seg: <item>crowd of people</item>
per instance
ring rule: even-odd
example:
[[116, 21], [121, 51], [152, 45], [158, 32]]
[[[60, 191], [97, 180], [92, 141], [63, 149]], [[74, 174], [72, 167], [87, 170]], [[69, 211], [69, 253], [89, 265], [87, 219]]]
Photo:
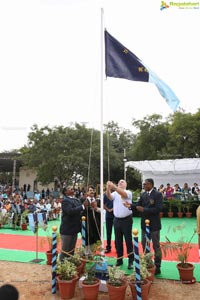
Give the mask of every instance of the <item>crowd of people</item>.
[[200, 188], [198, 184], [198, 183], [195, 182], [191, 188], [187, 182], [185, 182], [181, 188], [177, 182], [173, 187], [169, 182], [165, 187], [162, 183], [158, 189], [159, 193], [160, 191], [166, 199], [169, 199], [173, 197], [176, 198], [183, 200], [188, 196], [195, 196], [199, 198], [200, 198]]
[[[51, 194], [42, 198], [40, 193], [36, 191], [32, 198], [24, 197], [24, 193], [16, 192], [11, 193], [9, 187], [3, 189], [1, 184], [0, 197], [0, 212], [1, 220], [4, 220], [4, 224], [9, 224], [15, 228], [20, 225], [22, 220], [22, 216], [25, 211], [28, 213], [37, 213], [39, 212], [46, 213], [47, 220], [54, 220], [59, 219], [61, 211], [61, 202], [59, 198], [54, 198]], [[37, 195], [40, 194], [40, 197]], [[27, 220], [28, 223], [28, 217]]]

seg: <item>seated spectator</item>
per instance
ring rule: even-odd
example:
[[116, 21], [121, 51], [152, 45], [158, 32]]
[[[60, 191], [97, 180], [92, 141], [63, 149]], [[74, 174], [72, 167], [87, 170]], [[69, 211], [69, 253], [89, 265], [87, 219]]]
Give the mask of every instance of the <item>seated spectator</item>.
[[191, 189], [188, 184], [189, 183], [184, 183], [184, 185], [181, 191], [182, 191], [182, 193], [186, 194], [186, 195], [191, 193]]
[[36, 203], [37, 211], [38, 212], [46, 212], [47, 210], [46, 211], [45, 200], [44, 199], [40, 199], [38, 203]]
[[193, 195], [197, 195], [200, 194], [200, 189], [197, 183], [194, 183], [192, 189], [192, 193]]
[[11, 205], [12, 212], [18, 214], [22, 213], [21, 212], [20, 204], [15, 200], [14, 200]]
[[180, 184], [175, 184], [174, 187], [174, 193], [173, 191], [174, 198], [179, 199], [181, 199], [181, 189], [179, 185]]
[[58, 219], [60, 215], [61, 208], [61, 204], [58, 200], [54, 199], [53, 204], [53, 219]]
[[173, 197], [173, 193], [174, 191], [173, 187], [170, 186], [170, 183], [167, 183], [167, 186], [165, 190], [165, 195], [167, 199], [171, 199]]
[[8, 213], [11, 212], [11, 204], [10, 200], [5, 200], [7, 201], [3, 201], [3, 204], [1, 210], [3, 216], [4, 216]]
[[165, 189], [163, 184], [162, 183], [158, 189], [158, 191], [162, 193], [164, 196]]
[[28, 209], [30, 213], [34, 213], [35, 212], [37, 208], [33, 200], [34, 199], [30, 199], [30, 201], [28, 205]]
[[47, 220], [52, 220], [53, 218], [52, 210], [50, 200], [48, 199], [45, 200], [44, 208], [47, 213]]
[[4, 207], [7, 211], [7, 212], [11, 210], [11, 201], [9, 200], [7, 200], [4, 205]]
[[181, 188], [178, 183], [174, 185], [174, 192], [181, 192]]
[[3, 198], [4, 200], [8, 199], [8, 197], [7, 193], [3, 193]]

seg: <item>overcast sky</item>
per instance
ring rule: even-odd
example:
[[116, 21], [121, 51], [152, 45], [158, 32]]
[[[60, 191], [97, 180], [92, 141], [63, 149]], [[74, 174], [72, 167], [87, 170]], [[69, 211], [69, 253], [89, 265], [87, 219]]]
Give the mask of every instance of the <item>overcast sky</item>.
[[[90, 0], [16, 0], [0, 1], [0, 94], [1, 106], [0, 129], [0, 151], [9, 150], [21, 147], [27, 143], [27, 135], [33, 124], [53, 126], [59, 125], [68, 126], [74, 122], [84, 123], [88, 126], [100, 129], [101, 77], [101, 6], [104, 10], [103, 23], [109, 33], [135, 54], [163, 80], [170, 86], [180, 100], [180, 107], [194, 114], [200, 106], [200, 48], [199, 44], [200, 10], [187, 7], [181, 9], [174, 5], [160, 11], [161, 1], [109, 0], [102, 1]], [[104, 123], [115, 120], [121, 127], [132, 129], [131, 124], [133, 118], [140, 119], [150, 114], [157, 113], [167, 116], [173, 112], [159, 93], [156, 87], [150, 83], [136, 82], [121, 79], [103, 78], [103, 119]]]

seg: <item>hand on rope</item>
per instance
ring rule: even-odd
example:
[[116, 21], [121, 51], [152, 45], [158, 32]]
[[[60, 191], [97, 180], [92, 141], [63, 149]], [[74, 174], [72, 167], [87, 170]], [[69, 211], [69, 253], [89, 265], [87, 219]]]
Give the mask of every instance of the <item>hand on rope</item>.
[[89, 204], [88, 200], [85, 200], [82, 204], [85, 208], [89, 206]]

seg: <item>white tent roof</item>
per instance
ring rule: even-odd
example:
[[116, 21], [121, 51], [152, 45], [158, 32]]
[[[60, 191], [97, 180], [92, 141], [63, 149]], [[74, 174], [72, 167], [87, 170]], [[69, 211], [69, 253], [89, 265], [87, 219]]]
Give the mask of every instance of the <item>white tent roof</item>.
[[130, 167], [135, 169], [141, 172], [143, 181], [146, 178], [152, 177], [155, 183], [155, 187], [161, 184], [167, 185], [165, 184], [169, 182], [172, 186], [173, 184], [178, 183], [182, 186], [186, 181], [189, 185], [193, 185], [194, 182], [200, 182], [200, 158], [184, 158], [186, 159], [164, 160], [149, 160], [143, 161], [128, 161], [124, 164], [126, 168]]

